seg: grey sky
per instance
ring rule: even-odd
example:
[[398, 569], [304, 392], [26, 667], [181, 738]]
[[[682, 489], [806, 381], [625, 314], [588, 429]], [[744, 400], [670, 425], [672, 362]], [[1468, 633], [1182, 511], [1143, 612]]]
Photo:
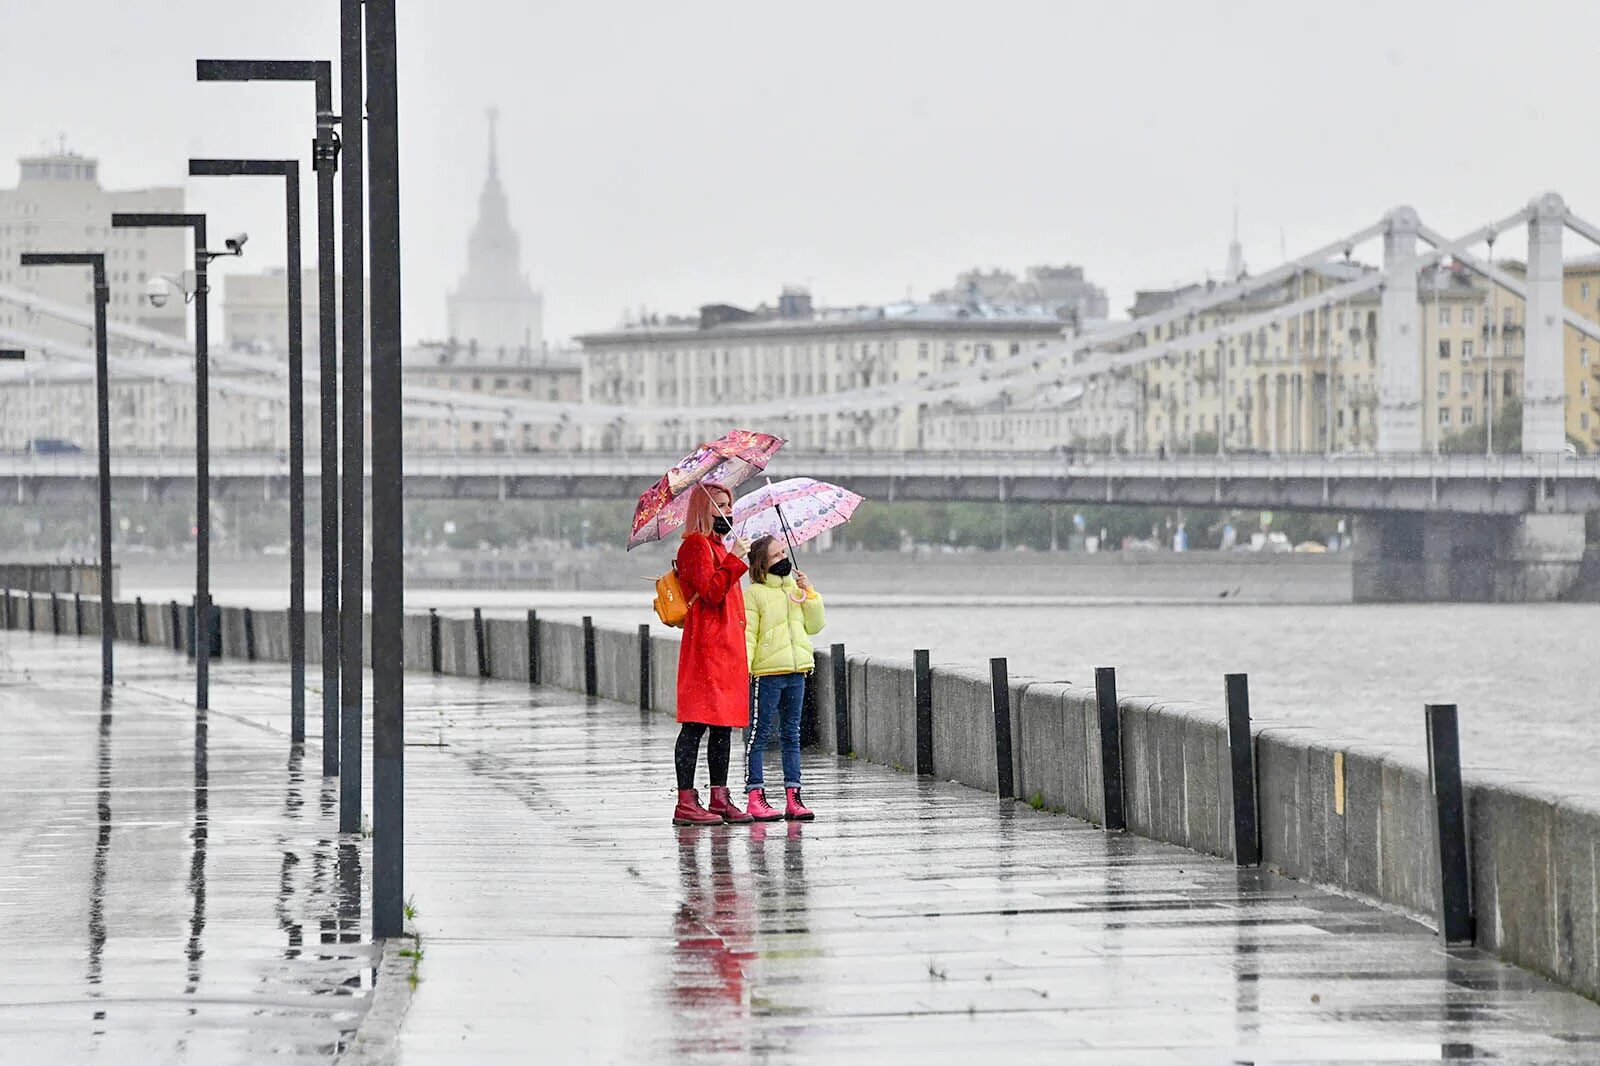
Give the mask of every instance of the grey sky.
[[[502, 165], [529, 275], [544, 291], [551, 338], [612, 326], [625, 306], [677, 312], [713, 300], [755, 304], [787, 282], [809, 283], [823, 302], [868, 302], [930, 292], [969, 266], [1079, 261], [1123, 309], [1135, 288], [1221, 268], [1237, 186], [1247, 261], [1258, 268], [1277, 260], [1281, 227], [1291, 253], [1355, 227], [1402, 201], [1446, 231], [1488, 221], [1553, 187], [1581, 214], [1600, 220], [1600, 149], [1592, 91], [1600, 5], [1588, 0], [1530, 2], [1154, 3], [815, 1], [805, 4], [408, 0], [400, 5], [406, 336], [437, 336], [444, 330], [444, 293], [460, 272], [485, 160], [485, 106], [500, 105]], [[328, 57], [337, 51], [336, 0], [140, 0], [0, 0], [0, 145], [9, 160], [65, 133], [72, 148], [100, 157], [104, 182], [116, 186], [182, 182], [188, 155], [304, 155], [311, 133], [309, 87], [195, 85], [194, 57]], [[190, 200], [220, 231], [249, 230], [251, 268], [282, 263], [279, 202], [269, 182], [193, 181]]]

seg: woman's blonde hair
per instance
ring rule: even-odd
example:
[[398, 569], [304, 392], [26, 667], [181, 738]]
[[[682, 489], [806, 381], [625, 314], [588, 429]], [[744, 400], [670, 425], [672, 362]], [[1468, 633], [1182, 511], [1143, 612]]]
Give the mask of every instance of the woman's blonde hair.
[[731, 512], [732, 493], [727, 487], [719, 484], [706, 485], [702, 483], [696, 485], [690, 490], [686, 518], [682, 532], [684, 538], [696, 533], [711, 537], [715, 536], [713, 523], [718, 514], [712, 503], [709, 490], [714, 489], [726, 494], [729, 505], [725, 510]]
[[751, 544], [748, 556], [747, 563], [752, 584], [762, 584], [767, 576], [769, 563], [769, 553], [776, 540], [773, 536], [767, 535], [759, 538]]

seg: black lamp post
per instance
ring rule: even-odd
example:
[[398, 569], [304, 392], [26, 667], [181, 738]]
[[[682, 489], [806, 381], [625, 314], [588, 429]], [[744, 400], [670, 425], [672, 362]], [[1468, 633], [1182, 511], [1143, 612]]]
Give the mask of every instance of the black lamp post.
[[323, 690], [323, 774], [330, 777], [340, 773], [340, 686], [339, 461], [338, 378], [335, 293], [334, 182], [340, 149], [333, 106], [332, 64], [322, 60], [201, 60], [197, 61], [197, 80], [204, 82], [312, 82], [315, 87], [316, 134], [313, 143], [313, 167], [317, 175], [317, 211], [321, 464], [320, 479], [322, 600], [321, 629]]
[[341, 736], [340, 831], [352, 834], [360, 829], [363, 685], [365, 442], [365, 315], [364, 122], [362, 12], [363, 0], [341, 0], [340, 94], [344, 163], [341, 179], [342, 328], [342, 415], [341, 562], [342, 583], [340, 628], [342, 725]]
[[370, 135], [368, 190], [371, 245], [372, 463], [373, 729], [373, 935], [383, 939], [403, 932], [404, 750], [404, 600], [403, 547], [404, 537], [402, 419], [400, 205], [398, 146], [396, 0], [367, 0], [365, 25]]
[[100, 608], [103, 689], [109, 689], [113, 683], [113, 648], [114, 626], [110, 456], [109, 380], [106, 326], [106, 309], [109, 293], [105, 272], [104, 252], [27, 252], [20, 255], [21, 266], [87, 266], [91, 268], [93, 284], [98, 450], [100, 550], [101, 587]]
[[298, 160], [190, 159], [189, 171], [192, 176], [266, 176], [283, 178], [285, 187], [288, 333], [288, 380], [290, 544], [290, 589], [289, 624], [291, 671], [291, 743], [303, 743], [305, 736], [305, 535], [302, 274], [299, 166]]
[[209, 665], [211, 639], [211, 609], [209, 583], [210, 540], [209, 431], [208, 268], [210, 260], [220, 255], [241, 255], [245, 237], [241, 235], [227, 239], [227, 252], [211, 252], [206, 249], [206, 216], [202, 214], [168, 213], [113, 213], [112, 228], [189, 228], [193, 234], [195, 288], [186, 298], [194, 301], [196, 328], [195, 344], [196, 496], [196, 585], [193, 628], [196, 661], [197, 711], [208, 710]]

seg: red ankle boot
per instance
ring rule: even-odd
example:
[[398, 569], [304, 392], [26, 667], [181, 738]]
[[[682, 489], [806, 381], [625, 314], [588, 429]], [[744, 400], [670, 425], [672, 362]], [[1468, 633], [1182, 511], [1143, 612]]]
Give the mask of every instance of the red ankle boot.
[[734, 802], [727, 786], [712, 786], [710, 792], [711, 797], [708, 811], [712, 814], [718, 816], [727, 824], [743, 824], [752, 822], [752, 816], [739, 808]]
[[814, 812], [805, 807], [801, 801], [801, 790], [797, 788], [786, 788], [787, 803], [784, 818], [793, 821], [809, 821], [815, 818]]
[[700, 805], [697, 789], [678, 789], [678, 801], [673, 816], [673, 825], [678, 826], [686, 826], [722, 824], [723, 820], [721, 816], [706, 810]]
[[758, 788], [750, 791], [747, 796], [747, 809], [750, 816], [757, 822], [764, 822], [784, 820], [784, 813], [771, 807], [765, 799], [764, 790]]

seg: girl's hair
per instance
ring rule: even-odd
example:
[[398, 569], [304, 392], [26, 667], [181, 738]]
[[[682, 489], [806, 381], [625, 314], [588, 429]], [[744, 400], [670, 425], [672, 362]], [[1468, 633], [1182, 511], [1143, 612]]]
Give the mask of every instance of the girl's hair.
[[747, 563], [752, 584], [763, 584], [768, 571], [770, 550], [776, 542], [773, 536], [768, 535], [759, 538], [751, 544]]
[[[713, 523], [718, 511], [713, 507], [707, 485], [697, 483], [690, 491], [686, 517], [682, 532], [684, 539], [697, 532], [711, 538], [715, 536]], [[731, 492], [719, 484], [708, 487], [718, 489], [727, 494], [731, 504]]]

